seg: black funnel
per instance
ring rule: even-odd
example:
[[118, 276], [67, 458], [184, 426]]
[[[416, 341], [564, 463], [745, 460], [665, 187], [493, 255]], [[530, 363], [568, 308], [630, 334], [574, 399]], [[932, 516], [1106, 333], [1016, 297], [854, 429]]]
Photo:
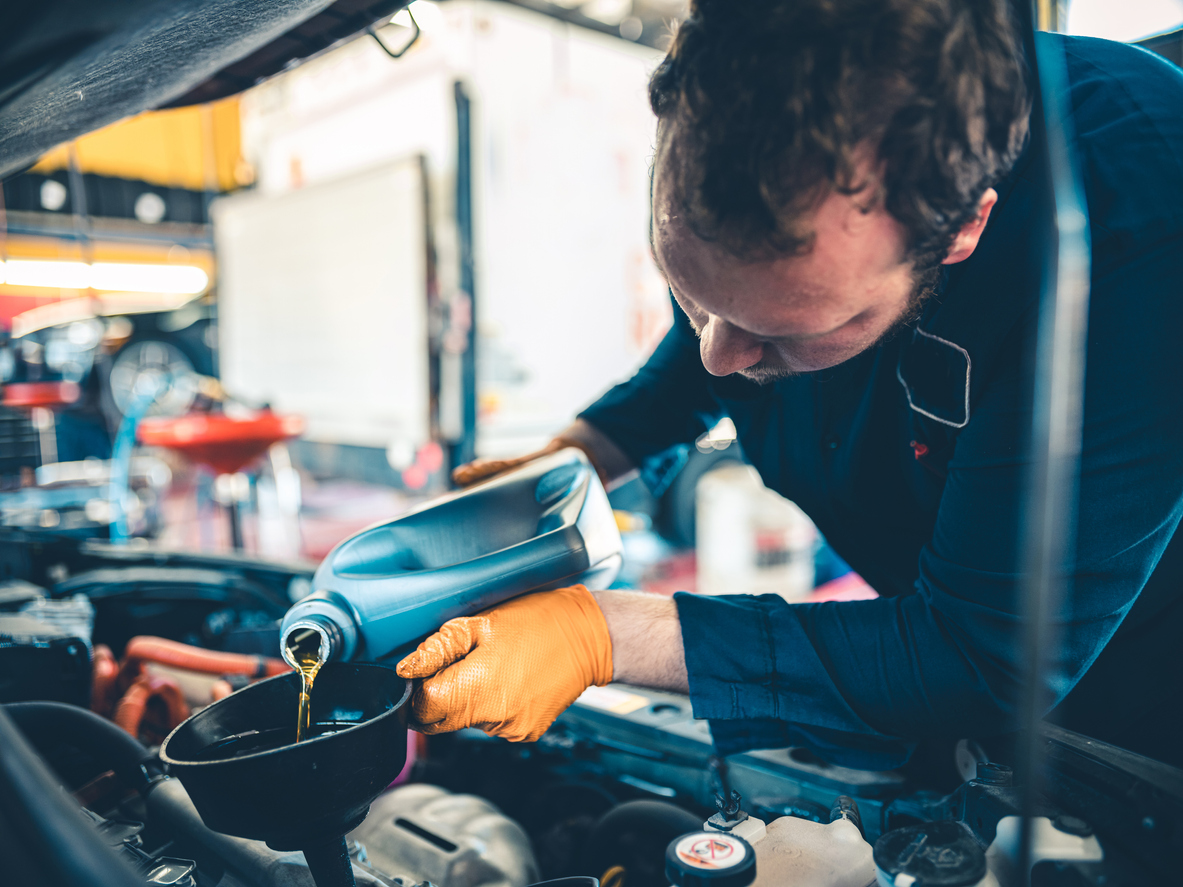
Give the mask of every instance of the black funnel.
[[319, 671], [311, 697], [312, 737], [295, 745], [300, 677], [291, 673], [256, 683], [206, 708], [177, 727], [162, 744], [159, 757], [182, 782], [207, 827], [234, 836], [263, 840], [276, 850], [303, 850], [319, 887], [354, 884], [343, 835], [363, 822], [372, 800], [391, 783], [405, 764], [407, 704], [412, 685], [387, 667], [363, 664], [329, 663]]

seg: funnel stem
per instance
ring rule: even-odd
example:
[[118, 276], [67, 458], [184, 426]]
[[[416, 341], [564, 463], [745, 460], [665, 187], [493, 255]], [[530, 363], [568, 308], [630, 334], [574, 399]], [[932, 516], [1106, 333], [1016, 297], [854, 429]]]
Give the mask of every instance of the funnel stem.
[[317, 887], [356, 887], [352, 866], [345, 836], [321, 844], [305, 847], [303, 851], [309, 868]]

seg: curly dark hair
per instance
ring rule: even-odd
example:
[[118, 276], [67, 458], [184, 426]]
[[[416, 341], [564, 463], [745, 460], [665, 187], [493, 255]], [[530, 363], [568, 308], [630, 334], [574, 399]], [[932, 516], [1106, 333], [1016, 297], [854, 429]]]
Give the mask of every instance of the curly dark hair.
[[[976, 214], [981, 194], [1007, 174], [1025, 142], [1030, 107], [1026, 65], [1007, 0], [693, 0], [690, 17], [678, 28], [670, 51], [650, 80], [650, 101], [662, 129], [663, 167], [671, 173], [675, 197], [692, 232], [743, 259], [771, 258], [807, 250], [812, 236], [802, 228], [802, 215], [832, 188], [852, 195], [871, 188], [868, 210], [878, 199], [909, 233], [910, 254], [918, 267], [940, 263], [960, 228]], [[877, 151], [881, 171], [873, 181], [857, 181], [858, 160], [868, 148]]]

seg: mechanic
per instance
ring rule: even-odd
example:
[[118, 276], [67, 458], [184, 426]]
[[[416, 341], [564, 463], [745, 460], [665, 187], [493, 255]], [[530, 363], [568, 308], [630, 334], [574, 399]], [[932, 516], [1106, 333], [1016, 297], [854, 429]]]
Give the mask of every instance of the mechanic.
[[[679, 310], [671, 330], [642, 369], [589, 408], [547, 448], [583, 447], [608, 483], [638, 468], [651, 482], [723, 414], [732, 417], [744, 451], [767, 485], [803, 507], [838, 553], [880, 593], [875, 600], [790, 605], [778, 596], [659, 596], [572, 588], [534, 594], [449, 623], [398, 666], [404, 677], [424, 678], [413, 712], [429, 734], [473, 725], [512, 740], [536, 739], [587, 686], [611, 681], [689, 693], [695, 716], [709, 719], [719, 753], [803, 744], [834, 762], [871, 769], [898, 766], [922, 738], [993, 736], [1014, 729], [1023, 678], [1019, 552], [1030, 427], [1034, 339], [1051, 218], [1041, 151], [1028, 129], [1031, 107], [1020, 40], [1004, 0], [698, 0], [650, 84], [651, 103], [659, 121], [653, 187], [653, 246]], [[1074, 560], [1052, 663], [1053, 719], [1071, 729], [1171, 763], [1182, 764], [1183, 667], [1175, 648], [1183, 630], [1183, 377], [1183, 71], [1147, 51], [1103, 40], [1039, 34], [1065, 54], [1071, 112], [1090, 216], [1092, 274], [1081, 469]], [[457, 471], [468, 482], [513, 463], [485, 461]]]

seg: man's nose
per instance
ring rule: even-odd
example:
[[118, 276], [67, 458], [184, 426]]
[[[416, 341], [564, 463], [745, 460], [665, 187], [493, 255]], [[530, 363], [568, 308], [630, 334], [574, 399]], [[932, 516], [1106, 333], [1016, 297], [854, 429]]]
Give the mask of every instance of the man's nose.
[[748, 368], [760, 362], [763, 357], [764, 345], [761, 340], [719, 318], [712, 316], [702, 329], [700, 335], [700, 348], [702, 362], [707, 371], [716, 376], [726, 376]]

